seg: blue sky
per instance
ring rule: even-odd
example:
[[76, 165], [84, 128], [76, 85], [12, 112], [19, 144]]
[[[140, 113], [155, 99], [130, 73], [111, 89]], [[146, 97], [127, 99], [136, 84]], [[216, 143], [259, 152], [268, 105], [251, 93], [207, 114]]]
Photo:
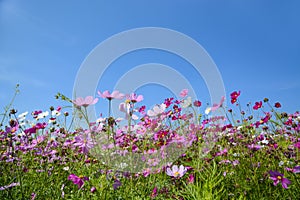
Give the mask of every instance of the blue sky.
[[[191, 0], [187, 1], [177, 0], [161, 0], [143, 1], [139, 0], [117, 1], [97, 1], [55, 0], [49, 1], [29, 0], [25, 1], [17, 0], [0, 0], [0, 108], [6, 106], [13, 95], [15, 84], [20, 83], [21, 92], [13, 104], [20, 112], [41, 109], [47, 109], [52, 105], [56, 106], [63, 103], [54, 99], [55, 93], [60, 92], [71, 97], [75, 78], [80, 66], [86, 57], [97, 45], [113, 35], [133, 28], [150, 27], [161, 27], [171, 29], [182, 33], [192, 38], [202, 45], [214, 61], [222, 75], [227, 95], [234, 90], [241, 90], [240, 102], [244, 105], [250, 101], [254, 102], [268, 97], [272, 103], [278, 101], [283, 104], [282, 111], [292, 112], [300, 109], [300, 36], [300, 24], [299, 1], [259, 0], [244, 1], [238, 0]], [[121, 57], [108, 69], [103, 78], [99, 83], [99, 90], [112, 90], [115, 83], [123, 73], [140, 64], [152, 62], [166, 64], [178, 70], [188, 78], [193, 86], [197, 85], [199, 98], [204, 104], [209, 102], [209, 95], [202, 78], [197, 77], [189, 64], [176, 56], [166, 52], [151, 50], [144, 50], [130, 53]], [[171, 94], [167, 89], [156, 85], [146, 85], [137, 91], [145, 96], [145, 104], [150, 105], [158, 103]], [[101, 99], [96, 112], [106, 112], [106, 102]]]

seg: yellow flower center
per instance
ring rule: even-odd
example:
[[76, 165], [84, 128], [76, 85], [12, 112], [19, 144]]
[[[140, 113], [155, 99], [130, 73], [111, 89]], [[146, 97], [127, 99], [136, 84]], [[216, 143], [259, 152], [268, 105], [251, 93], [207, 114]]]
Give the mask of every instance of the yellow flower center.
[[179, 172], [175, 172], [174, 175], [176, 177], [177, 177], [181, 174]]
[[281, 176], [277, 176], [277, 179], [281, 180], [283, 178]]

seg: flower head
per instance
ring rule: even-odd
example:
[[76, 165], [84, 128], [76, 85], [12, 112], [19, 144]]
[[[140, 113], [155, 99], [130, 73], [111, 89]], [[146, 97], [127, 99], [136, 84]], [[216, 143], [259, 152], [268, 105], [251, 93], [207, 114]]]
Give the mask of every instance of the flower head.
[[170, 166], [169, 169], [168, 167], [166, 172], [167, 174], [167, 175], [177, 178], [179, 178], [183, 176], [187, 171], [187, 168], [182, 165], [179, 166], [179, 169], [177, 165], [173, 165], [171, 170]]
[[286, 178], [284, 178], [284, 175], [276, 171], [269, 171], [270, 176], [270, 180], [271, 178], [274, 182], [273, 183], [276, 187], [276, 185], [281, 182], [282, 187], [286, 189], [287, 189], [288, 185], [291, 183], [290, 180], [289, 180]]
[[85, 180], [89, 180], [89, 178], [85, 177], [79, 178], [81, 177], [79, 177], [74, 174], [70, 174], [68, 177], [68, 180], [72, 181], [74, 184], [78, 185], [78, 188], [81, 188], [83, 185]]
[[166, 105], [164, 104], [160, 104], [162, 105], [155, 105], [152, 110], [148, 110], [147, 113], [148, 116], [152, 117], [157, 116], [161, 114], [165, 111], [166, 107]]
[[79, 97], [74, 100], [73, 102], [75, 105], [80, 107], [81, 106], [87, 107], [87, 106], [96, 104], [98, 102], [98, 98], [95, 98], [91, 96], [88, 96], [84, 98], [83, 97]]
[[255, 102], [255, 105], [253, 107], [254, 110], [257, 110], [262, 107], [262, 101], [258, 102]]
[[237, 100], [237, 99], [240, 95], [240, 93], [242, 92], [238, 91], [239, 92], [235, 91], [230, 94], [231, 96], [231, 103], [234, 104]]
[[143, 96], [142, 95], [138, 95], [134, 93], [130, 93], [132, 94], [127, 94], [126, 96], [126, 100], [131, 102], [134, 103], [139, 102], [143, 100]]
[[201, 101], [197, 100], [195, 100], [193, 104], [195, 107], [200, 107], [202, 105]]
[[278, 102], [276, 102], [274, 106], [274, 107], [279, 108], [281, 107], [281, 104]]
[[98, 90], [98, 95], [103, 98], [105, 98], [109, 100], [116, 99], [123, 99], [125, 95], [116, 90], [117, 91], [114, 91], [111, 93], [107, 90], [102, 93], [99, 91]]
[[184, 89], [180, 92], [180, 96], [183, 98], [186, 97], [188, 93], [188, 89]]

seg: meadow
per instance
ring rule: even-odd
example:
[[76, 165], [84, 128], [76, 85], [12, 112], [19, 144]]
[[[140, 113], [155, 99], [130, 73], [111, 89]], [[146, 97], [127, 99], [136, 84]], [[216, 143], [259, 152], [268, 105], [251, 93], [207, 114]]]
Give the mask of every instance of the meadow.
[[[241, 91], [233, 91], [226, 97], [220, 97], [220, 102], [207, 107], [202, 101], [188, 97], [188, 91], [183, 89], [178, 100], [172, 97], [161, 101], [151, 109], [143, 106], [143, 96], [136, 94], [123, 94], [117, 91], [99, 91], [97, 97], [90, 96], [71, 99], [59, 93], [55, 97], [67, 106], [54, 107], [49, 104], [49, 110], [37, 110], [20, 114], [16, 108], [11, 107], [12, 101], [3, 111], [0, 129], [0, 199], [140, 199], [290, 199], [300, 199], [300, 122], [300, 112], [288, 113], [280, 111], [283, 106], [266, 98], [256, 102], [244, 104], [239, 101]], [[87, 108], [100, 100], [108, 102], [109, 110], [107, 116], [100, 117], [95, 121], [90, 121]], [[118, 109], [125, 114], [122, 116], [111, 116], [111, 102], [116, 99], [123, 100]], [[229, 103], [228, 108], [223, 105], [227, 98]], [[83, 122], [86, 126], [77, 126]]]

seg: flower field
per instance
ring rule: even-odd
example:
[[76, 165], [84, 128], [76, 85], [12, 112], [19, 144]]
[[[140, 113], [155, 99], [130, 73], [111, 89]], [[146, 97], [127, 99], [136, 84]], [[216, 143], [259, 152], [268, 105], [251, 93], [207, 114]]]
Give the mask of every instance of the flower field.
[[[51, 107], [47, 110], [36, 110], [31, 112], [19, 113], [16, 108], [7, 107], [2, 116], [0, 130], [0, 199], [144, 199], [300, 199], [300, 112], [290, 113], [281, 112], [282, 107], [279, 102], [271, 102], [267, 98], [245, 105], [239, 102], [241, 91], [234, 91], [227, 97], [220, 97], [220, 102], [207, 107], [199, 100], [189, 98], [188, 90], [183, 89], [178, 100], [172, 97], [161, 101], [152, 108], [143, 107], [143, 96], [135, 94], [123, 94], [118, 91], [99, 91], [97, 97], [90, 96], [70, 99], [60, 93], [56, 95], [57, 99], [68, 106]], [[90, 121], [87, 108], [100, 102], [109, 104], [109, 112], [107, 116], [101, 116], [95, 121]], [[121, 101], [119, 109], [124, 116], [111, 116], [111, 101]], [[227, 108], [223, 104], [226, 99], [231, 103]]]

